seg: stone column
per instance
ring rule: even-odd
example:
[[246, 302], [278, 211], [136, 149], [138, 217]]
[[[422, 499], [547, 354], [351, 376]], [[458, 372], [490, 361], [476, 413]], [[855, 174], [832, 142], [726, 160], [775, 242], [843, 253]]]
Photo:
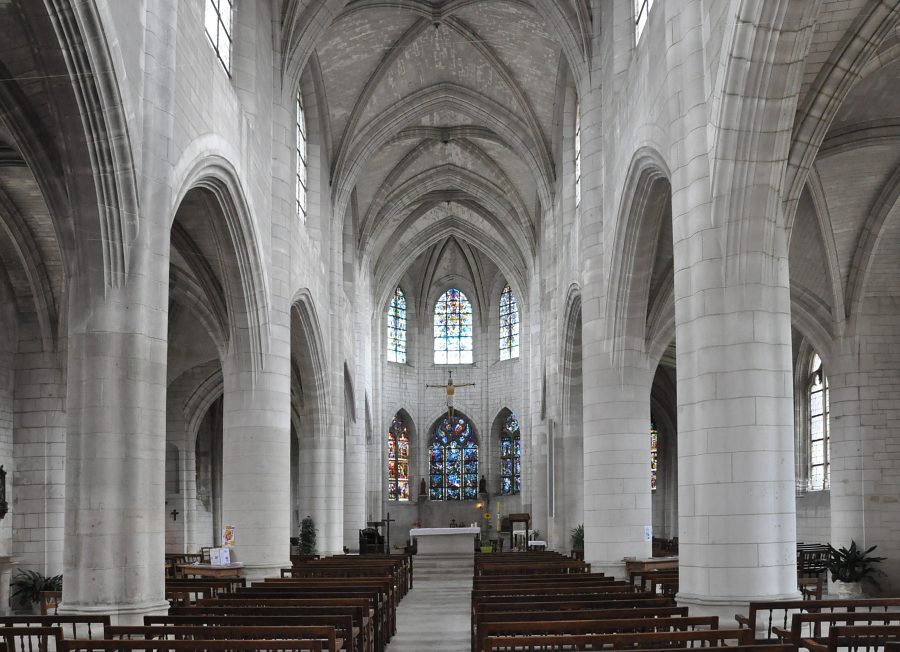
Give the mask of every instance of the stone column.
[[[105, 288], [102, 270], [85, 270], [69, 286], [65, 529], [63, 604], [59, 612], [68, 614], [112, 613], [114, 623], [140, 622], [142, 615], [165, 612], [169, 606], [164, 598], [164, 507], [166, 401], [167, 256], [152, 252], [148, 242], [137, 242], [127, 283]], [[148, 224], [146, 236], [162, 240], [151, 248], [166, 252], [166, 231]]]
[[317, 529], [318, 553], [322, 555], [340, 554], [342, 550], [343, 536], [343, 445], [341, 439], [334, 437], [325, 437], [311, 433], [300, 433], [300, 519], [311, 515]]
[[[250, 370], [249, 353], [230, 356], [223, 366], [224, 388], [223, 415], [223, 478], [222, 527], [235, 526], [235, 558], [245, 565], [244, 575], [250, 578], [278, 575], [279, 569], [290, 565], [289, 547], [291, 507], [290, 496], [290, 390], [288, 356], [283, 354], [288, 337], [286, 326], [272, 325], [273, 330], [283, 331], [283, 337], [272, 336], [280, 354], [270, 353], [266, 356], [267, 366], [254, 372]], [[216, 534], [216, 544], [220, 543], [221, 531]]]
[[366, 451], [364, 419], [358, 418], [347, 423], [344, 444], [343, 541], [345, 546], [352, 552], [359, 552], [359, 530], [366, 526], [365, 498], [366, 482]]
[[[742, 48], [732, 61], [738, 71], [759, 65], [760, 77], [772, 83], [768, 86], [731, 78], [710, 125], [709, 90], [704, 55], [702, 2], [688, 2], [677, 8], [681, 14], [671, 20], [683, 30], [670, 50], [671, 60], [680, 62], [670, 91], [684, 109], [675, 125], [671, 181], [672, 195], [677, 366], [680, 578], [679, 603], [691, 606], [692, 612], [718, 615], [723, 627], [750, 601], [797, 597], [791, 312], [786, 235], [778, 180], [785, 176], [778, 145], [789, 139], [794, 107], [783, 85], [789, 61], [780, 68], [752, 51], [750, 64]], [[779, 35], [770, 22], [740, 16], [738, 43], [764, 37], [779, 45], [797, 35], [789, 29]], [[772, 9], [775, 4], [757, 2], [757, 6]]]
[[582, 199], [581, 203], [582, 291], [583, 411], [585, 560], [591, 562], [595, 571], [622, 577], [624, 573], [624, 557], [648, 557], [651, 553], [651, 542], [645, 539], [651, 520], [649, 465], [650, 387], [652, 379], [640, 341], [610, 341], [607, 335], [606, 295], [607, 269], [603, 248], [602, 187], [602, 112], [600, 90], [595, 88], [581, 98]]

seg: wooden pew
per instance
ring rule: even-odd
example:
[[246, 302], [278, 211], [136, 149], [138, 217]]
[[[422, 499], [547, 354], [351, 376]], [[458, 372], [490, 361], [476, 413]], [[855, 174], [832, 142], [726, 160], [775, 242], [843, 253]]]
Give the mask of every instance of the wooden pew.
[[842, 612], [818, 613], [792, 613], [790, 629], [773, 626], [773, 632], [781, 642], [801, 647], [803, 639], [814, 639], [824, 644], [828, 631], [835, 626], [870, 625], [891, 625], [900, 626], [900, 611], [873, 613]]
[[0, 637], [7, 649], [14, 651], [18, 650], [25, 651], [46, 651], [53, 647], [58, 649], [58, 644], [63, 639], [62, 630], [58, 627], [33, 626], [35, 627], [0, 627]]
[[538, 620], [483, 622], [477, 630], [475, 652], [483, 652], [487, 647], [486, 641], [492, 637], [525, 636], [541, 637], [545, 636], [572, 635], [615, 634], [644, 632], [681, 632], [718, 629], [718, 617], [700, 617], [681, 616], [677, 617], [651, 617], [620, 619], [554, 620], [542, 618]]
[[765, 632], [765, 636], [755, 638], [756, 643], [771, 643], [778, 642], [773, 630], [773, 626], [779, 626], [783, 629], [787, 629], [790, 616], [795, 612], [816, 613], [848, 612], [868, 613], [900, 608], [900, 598], [866, 598], [861, 599], [788, 600], [784, 601], [761, 601], [749, 603], [748, 615], [736, 614], [735, 618], [740, 626], [752, 631], [761, 630]]
[[318, 640], [323, 643], [323, 650], [330, 652], [338, 652], [343, 646], [343, 640], [338, 643], [334, 628], [325, 626], [190, 626], [154, 625], [156, 626], [114, 626], [106, 629], [106, 639], [139, 640], [150, 640], [159, 639], [204, 641], [209, 640], [271, 640], [278, 639], [307, 640]]
[[58, 648], [59, 652], [124, 652], [132, 650], [139, 650], [145, 652], [176, 652], [185, 651], [198, 652], [211, 651], [247, 652], [268, 651], [301, 652], [323, 652], [322, 642], [318, 640], [206, 640], [202, 641], [186, 640], [98, 640], [92, 641], [63, 639]]
[[895, 643], [900, 642], [900, 626], [836, 626], [831, 628], [827, 637], [824, 641], [812, 639], [802, 639], [802, 646], [807, 648], [811, 652], [836, 652], [840, 649], [858, 650], [862, 649], [873, 650], [883, 647], [889, 642]]
[[251, 618], [258, 617], [287, 617], [324, 616], [328, 617], [345, 615], [352, 616], [353, 626], [358, 633], [358, 637], [353, 647], [361, 652], [374, 652], [377, 646], [374, 634], [374, 624], [370, 614], [368, 601], [363, 600], [324, 598], [318, 600], [292, 601], [305, 604], [290, 606], [276, 606], [268, 605], [249, 607], [221, 605], [217, 606], [198, 606], [170, 609], [170, 616], [214, 616]]
[[565, 634], [545, 636], [490, 636], [486, 638], [484, 648], [477, 652], [497, 652], [514, 649], [539, 649], [545, 652], [556, 652], [576, 650], [595, 650], [603, 648], [624, 649], [635, 647], [646, 648], [698, 647], [717, 646], [724, 646], [751, 642], [748, 630], [738, 629], [709, 630], [624, 633], [596, 634]]
[[178, 626], [201, 627], [241, 627], [245, 626], [266, 627], [327, 627], [334, 630], [339, 649], [354, 652], [357, 648], [355, 643], [360, 632], [353, 624], [353, 619], [351, 615], [260, 616], [244, 617], [232, 616], [144, 616], [144, 626]]
[[79, 638], [98, 639], [102, 638], [106, 627], [110, 627], [110, 619], [109, 615], [96, 616], [24, 615], [0, 616], [0, 628], [13, 627], [52, 627], [59, 628], [64, 638]]

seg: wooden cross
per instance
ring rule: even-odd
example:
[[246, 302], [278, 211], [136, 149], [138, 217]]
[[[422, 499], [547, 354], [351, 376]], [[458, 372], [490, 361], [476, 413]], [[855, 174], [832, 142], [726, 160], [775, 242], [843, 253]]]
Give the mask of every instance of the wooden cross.
[[385, 523], [386, 529], [386, 538], [387, 554], [390, 554], [391, 549], [390, 546], [390, 523], [394, 522], [397, 519], [392, 519], [389, 512], [387, 512], [386, 516], [387, 517], [383, 519], [383, 523]]
[[450, 421], [452, 422], [454, 417], [454, 407], [453, 402], [456, 388], [475, 386], [475, 383], [466, 383], [455, 385], [452, 378], [452, 371], [448, 371], [448, 381], [446, 385], [436, 385], [426, 384], [426, 388], [438, 388], [445, 389], [447, 400], [447, 413]]
[[173, 509], [170, 513], [172, 515], [173, 519], [173, 521], [177, 520], [177, 516], [180, 512], [177, 511], [177, 509]]

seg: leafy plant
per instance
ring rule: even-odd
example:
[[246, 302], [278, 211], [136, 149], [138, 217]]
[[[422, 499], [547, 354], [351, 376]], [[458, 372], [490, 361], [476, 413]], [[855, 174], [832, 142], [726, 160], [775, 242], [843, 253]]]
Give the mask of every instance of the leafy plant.
[[873, 566], [887, 558], [883, 557], [868, 556], [877, 546], [873, 546], [865, 550], [857, 546], [856, 541], [851, 541], [850, 549], [843, 547], [837, 549], [829, 545], [829, 556], [825, 566], [831, 574], [832, 581], [837, 581], [853, 583], [872, 578], [876, 574], [884, 574]]
[[572, 529], [570, 534], [571, 538], [571, 546], [573, 550], [584, 550], [584, 525], [580, 524]]
[[300, 552], [304, 555], [315, 555], [317, 547], [317, 530], [314, 524], [312, 517], [308, 515], [302, 520], [300, 528]]
[[11, 596], [26, 604], [40, 602], [42, 591], [61, 591], [63, 575], [59, 575], [48, 577], [35, 570], [19, 570], [17, 574], [13, 579], [11, 583]]

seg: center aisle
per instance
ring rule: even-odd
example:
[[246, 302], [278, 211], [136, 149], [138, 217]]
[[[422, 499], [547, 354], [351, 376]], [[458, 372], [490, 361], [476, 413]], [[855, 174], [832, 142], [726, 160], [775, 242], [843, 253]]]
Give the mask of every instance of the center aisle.
[[387, 647], [387, 652], [468, 652], [471, 646], [470, 631], [470, 613], [473, 567], [473, 554], [465, 556], [445, 556], [430, 558], [419, 556], [414, 557], [414, 587], [401, 602], [397, 611], [397, 633]]

